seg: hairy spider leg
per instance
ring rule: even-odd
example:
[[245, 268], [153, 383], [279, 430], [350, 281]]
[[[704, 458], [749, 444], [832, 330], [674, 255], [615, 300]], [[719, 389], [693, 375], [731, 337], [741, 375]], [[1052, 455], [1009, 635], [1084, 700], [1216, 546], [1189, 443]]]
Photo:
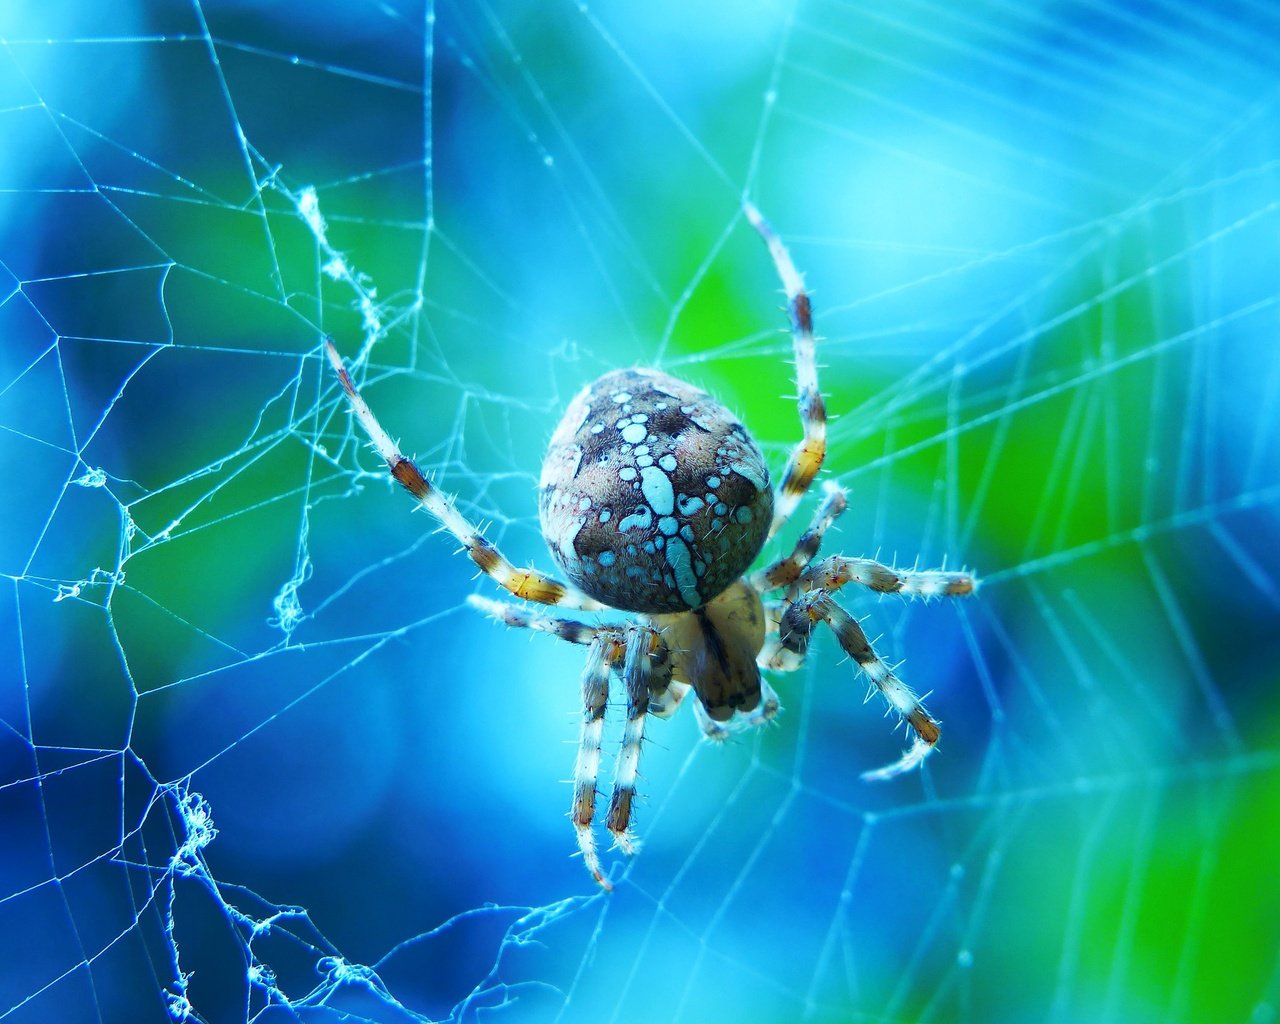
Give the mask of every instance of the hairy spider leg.
[[595, 638], [590, 645], [581, 678], [583, 713], [574, 777], [574, 791], [570, 814], [576, 834], [577, 843], [586, 867], [597, 883], [607, 890], [613, 888], [603, 874], [596, 847], [593, 824], [601, 751], [601, 743], [611, 667], [619, 641], [612, 637], [602, 635]]
[[[553, 635], [564, 641], [585, 646], [600, 636], [623, 640], [623, 629], [615, 626], [592, 626], [579, 621], [537, 612], [526, 607], [489, 599], [479, 595], [471, 595], [466, 599], [471, 606], [511, 628], [525, 628]], [[691, 688], [688, 684], [673, 680], [669, 666], [665, 671], [655, 671], [650, 675], [648, 712], [656, 717], [667, 718], [674, 714]], [[662, 644], [662, 658], [669, 658], [669, 651]]]
[[832, 524], [847, 508], [847, 492], [836, 483], [829, 481], [824, 484], [824, 497], [805, 532], [798, 539], [793, 549], [788, 555], [757, 571], [751, 575], [750, 582], [761, 593], [777, 588], [790, 586], [795, 583], [818, 552], [826, 532]]
[[815, 591], [798, 598], [784, 613], [781, 629], [783, 646], [802, 655], [807, 648], [814, 625], [821, 620], [830, 627], [843, 650], [853, 659], [894, 711], [905, 721], [914, 733], [912, 744], [897, 761], [878, 769], [862, 773], [864, 780], [885, 780], [914, 769], [932, 751], [940, 736], [939, 725], [924, 708], [919, 697], [895, 675], [888, 665], [878, 656], [858, 622], [825, 593]]
[[798, 404], [804, 437], [793, 450], [775, 494], [774, 513], [768, 536], [772, 538], [788, 520], [821, 468], [826, 452], [826, 409], [818, 384], [811, 304], [801, 276], [794, 266], [788, 251], [769, 223], [752, 203], [744, 202], [743, 209], [749, 221], [766, 242], [785, 291], [794, 346]]
[[833, 482], [829, 481], [824, 484], [825, 497], [816, 510], [808, 527], [798, 540], [791, 553], [750, 576], [750, 584], [763, 594], [771, 590], [786, 588], [785, 596], [765, 601], [766, 639], [756, 661], [759, 665], [783, 672], [796, 671], [803, 663], [803, 655], [788, 650], [782, 646], [779, 636], [779, 626], [786, 607], [797, 595], [796, 583], [818, 551], [827, 531], [835, 520], [847, 507], [846, 491]]
[[[627, 718], [621, 751], [615, 764], [615, 781], [606, 823], [618, 847], [629, 856], [639, 850], [631, 822], [646, 715], [652, 712], [663, 717], [674, 713], [689, 687], [672, 682], [672, 666], [669, 651], [659, 632], [648, 625], [632, 624], [625, 627], [598, 627], [471, 594], [467, 603], [510, 628], [525, 628], [553, 635], [568, 642], [591, 647], [583, 677], [584, 716], [576, 770], [572, 815], [579, 845], [591, 875], [606, 888], [610, 887], [602, 876], [592, 831], [600, 755], [600, 738], [608, 689], [608, 672], [621, 658], [623, 679], [627, 689]], [[605, 657], [604, 667], [597, 667], [592, 658]], [[605, 651], [598, 655], [597, 644]]]
[[888, 567], [874, 560], [833, 555], [804, 569], [796, 585], [800, 593], [816, 591], [831, 593], [852, 582], [880, 593], [896, 593], [911, 597], [929, 598], [964, 596], [972, 594], [979, 583], [972, 574], [963, 571], [953, 572], [942, 570], [906, 570]]
[[455, 498], [432, 486], [412, 460], [406, 457], [380, 424], [358, 391], [333, 343], [326, 340], [326, 353], [348, 398], [352, 410], [395, 479], [420, 502], [421, 506], [460, 542], [474, 563], [497, 583], [516, 597], [542, 604], [586, 610], [600, 609], [604, 606], [564, 583], [533, 569], [517, 569], [501, 553], [496, 546], [481, 535], [476, 526], [457, 510]]
[[789, 650], [781, 641], [781, 624], [785, 613], [791, 604], [791, 599], [780, 598], [764, 602], [766, 629], [765, 641], [757, 657], [757, 664], [765, 668], [786, 673], [797, 671], [804, 664], [805, 652]]
[[493, 600], [475, 594], [468, 596], [467, 601], [473, 608], [511, 628], [525, 628], [553, 635], [564, 641], [580, 645], [588, 645], [598, 638], [603, 637], [622, 640], [622, 629], [611, 626], [592, 626], [579, 621], [545, 614], [530, 608]]
[[651, 627], [633, 624], [625, 628], [624, 639], [626, 649], [622, 674], [627, 693], [627, 718], [621, 750], [615, 764], [615, 782], [607, 819], [607, 828], [614, 835], [617, 846], [628, 855], [635, 853], [639, 846], [630, 827], [640, 753], [644, 736], [645, 720], [649, 711], [651, 690], [668, 690], [672, 671], [671, 661], [666, 646], [658, 632]]

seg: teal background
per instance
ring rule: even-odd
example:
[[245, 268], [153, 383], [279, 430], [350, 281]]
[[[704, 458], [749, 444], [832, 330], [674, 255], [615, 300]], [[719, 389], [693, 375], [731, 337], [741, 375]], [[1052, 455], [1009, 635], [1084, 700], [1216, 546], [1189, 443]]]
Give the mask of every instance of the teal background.
[[[1279, 436], [1279, 17], [1268, 4], [1112, 3], [441, 4], [17, 3], [0, 10], [0, 1014], [10, 1022], [373, 1020], [1272, 1021], [1280, 1004]], [[941, 747], [918, 774], [876, 786], [858, 779], [905, 744], [827, 636], [800, 673], [776, 680], [786, 708], [778, 726], [713, 749], [689, 714], [649, 727], [638, 858], [606, 857], [617, 890], [598, 894], [575, 858], [567, 811], [581, 650], [498, 628], [464, 604], [494, 590], [390, 483], [352, 426], [319, 348], [332, 335], [387, 428], [519, 564], [550, 565], [538, 533], [534, 492], [542, 451], [568, 397], [600, 372], [652, 364], [710, 389], [747, 421], [778, 470], [799, 434], [777, 275], [738, 207], [746, 191], [778, 228], [814, 293], [832, 438], [827, 470], [852, 496], [827, 550], [978, 569], [986, 583], [973, 600], [923, 605], [841, 594], [944, 725]], [[313, 193], [325, 242], [303, 216]]]

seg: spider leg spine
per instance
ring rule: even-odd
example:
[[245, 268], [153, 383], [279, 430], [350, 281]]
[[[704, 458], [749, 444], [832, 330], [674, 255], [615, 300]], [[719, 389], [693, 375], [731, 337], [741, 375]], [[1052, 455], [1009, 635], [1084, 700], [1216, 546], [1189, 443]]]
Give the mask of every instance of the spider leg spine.
[[934, 598], [972, 595], [979, 584], [971, 573], [940, 570], [896, 569], [871, 559], [832, 555], [805, 568], [797, 582], [799, 592], [832, 593], [850, 583], [856, 583], [880, 594], [896, 593], [911, 598], [918, 597], [927, 601]]
[[574, 774], [574, 791], [570, 814], [574, 826], [577, 843], [587, 869], [597, 883], [607, 890], [613, 888], [603, 874], [596, 846], [593, 824], [601, 750], [601, 741], [608, 696], [608, 687], [612, 649], [617, 641], [612, 637], [598, 636], [591, 643], [581, 677], [583, 707], [581, 728]]
[[615, 764], [615, 782], [605, 827], [613, 834], [617, 847], [630, 856], [639, 849], [631, 827], [631, 817], [635, 796], [639, 762], [652, 692], [670, 689], [671, 662], [660, 634], [651, 627], [633, 623], [625, 629], [623, 640], [625, 651], [622, 673], [627, 692], [627, 719], [622, 746]]
[[796, 582], [818, 552], [827, 531], [834, 522], [848, 508], [847, 493], [837, 482], [828, 481], [823, 485], [824, 496], [805, 531], [797, 541], [789, 555], [752, 574], [750, 578], [751, 584], [761, 592], [788, 586]]
[[610, 626], [593, 626], [579, 621], [541, 613], [529, 608], [472, 594], [466, 599], [469, 605], [482, 613], [511, 628], [521, 628], [553, 635], [567, 642], [587, 646], [600, 636], [617, 638], [620, 634], [619, 628]]
[[[940, 739], [940, 727], [924, 708], [921, 698], [896, 676], [890, 666], [879, 657], [858, 622], [826, 594], [818, 591], [800, 598], [793, 607], [803, 609], [805, 618], [825, 621], [835, 634], [840, 646], [858, 665], [887, 703], [907, 724], [914, 734], [912, 744], [899, 760], [889, 765], [863, 774], [863, 779], [876, 780], [888, 779], [916, 768], [932, 750]], [[791, 617], [800, 618], [798, 612]]]
[[586, 610], [601, 609], [603, 605], [553, 578], [531, 569], [517, 570], [501, 553], [456, 507], [456, 499], [435, 487], [412, 460], [404, 456], [397, 445], [381, 425], [357, 389], [332, 341], [326, 339], [325, 350], [354, 414], [394, 478], [460, 543], [477, 566], [516, 597], [542, 604], [570, 606]]
[[748, 220], [765, 241], [786, 294], [795, 356], [797, 396], [804, 437], [792, 452], [775, 496], [775, 512], [768, 534], [771, 538], [786, 523], [821, 468], [826, 455], [826, 409], [818, 384], [815, 339], [813, 332], [812, 305], [801, 275], [796, 269], [788, 251], [772, 227], [751, 202], [744, 201], [743, 208]]

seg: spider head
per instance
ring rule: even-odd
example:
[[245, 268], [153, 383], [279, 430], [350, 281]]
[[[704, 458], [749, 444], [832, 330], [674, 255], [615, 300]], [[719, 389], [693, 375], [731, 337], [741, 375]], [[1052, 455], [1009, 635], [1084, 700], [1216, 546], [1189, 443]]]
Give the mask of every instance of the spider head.
[[580, 590], [615, 609], [649, 613], [672, 613], [699, 609], [746, 572], [765, 541], [772, 513], [772, 491], [763, 455], [742, 424], [727, 409], [697, 387], [656, 371], [636, 369], [611, 372], [586, 387], [573, 399], [552, 438], [540, 480], [540, 517], [542, 532], [558, 565]]

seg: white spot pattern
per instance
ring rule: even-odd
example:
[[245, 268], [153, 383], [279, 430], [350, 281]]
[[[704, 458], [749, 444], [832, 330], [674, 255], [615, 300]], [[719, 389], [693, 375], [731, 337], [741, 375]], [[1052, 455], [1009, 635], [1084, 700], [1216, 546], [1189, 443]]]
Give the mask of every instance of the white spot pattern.
[[554, 435], [541, 479], [540, 515], [553, 555], [573, 583], [600, 601], [619, 610], [662, 613], [702, 607], [742, 575], [760, 550], [772, 513], [772, 495], [762, 454], [739, 422], [724, 407], [693, 386], [650, 370], [626, 370], [609, 374], [583, 390], [572, 402], [573, 423], [563, 422]]
[[661, 516], [670, 515], [674, 509], [674, 492], [670, 478], [659, 468], [649, 466], [641, 469], [641, 489], [646, 500], [655, 513]]

